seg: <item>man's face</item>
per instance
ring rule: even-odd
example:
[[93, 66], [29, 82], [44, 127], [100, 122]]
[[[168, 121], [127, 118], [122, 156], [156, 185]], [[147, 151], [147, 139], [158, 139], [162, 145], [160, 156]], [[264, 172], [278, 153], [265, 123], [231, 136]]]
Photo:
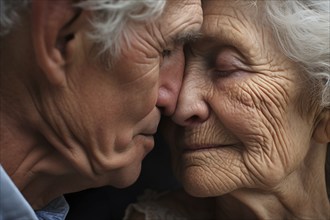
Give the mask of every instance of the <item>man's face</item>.
[[[187, 33], [199, 31], [202, 21], [202, 15], [201, 4], [199, 0], [182, 0], [178, 1], [168, 1], [165, 11], [160, 19], [156, 23], [148, 25], [142, 24], [134, 26], [136, 33], [130, 37], [130, 45], [123, 44], [123, 51], [108, 71], [99, 60], [91, 55], [92, 44], [85, 33], [78, 33], [68, 46], [73, 48], [71, 64], [67, 68], [67, 74], [68, 88], [63, 90], [61, 94], [56, 95], [56, 104], [61, 117], [51, 116], [54, 123], [61, 123], [60, 136], [64, 136], [64, 146], [69, 146], [70, 150], [63, 152], [69, 159], [79, 172], [88, 177], [91, 182], [86, 182], [91, 186], [110, 184], [119, 187], [124, 187], [133, 183], [140, 173], [141, 161], [154, 145], [153, 135], [156, 131], [161, 114], [158, 107], [168, 115], [174, 111], [178, 94], [181, 84], [184, 66], [183, 44], [179, 38]], [[170, 103], [166, 102], [166, 97], [172, 97]]]

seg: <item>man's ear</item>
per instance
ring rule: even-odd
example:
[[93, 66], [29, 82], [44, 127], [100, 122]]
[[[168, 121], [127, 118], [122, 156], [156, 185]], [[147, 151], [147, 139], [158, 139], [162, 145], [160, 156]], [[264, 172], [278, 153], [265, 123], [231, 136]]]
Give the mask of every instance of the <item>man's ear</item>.
[[319, 143], [329, 143], [330, 141], [330, 110], [329, 108], [325, 108], [320, 114], [318, 117], [317, 122], [313, 135], [314, 140]]
[[66, 81], [65, 66], [67, 62], [65, 52], [66, 44], [75, 37], [74, 30], [70, 30], [69, 26], [71, 25], [78, 16], [81, 11], [73, 7], [73, 0], [32, 0], [32, 36], [36, 58], [39, 65], [49, 82], [54, 85], [65, 85]]

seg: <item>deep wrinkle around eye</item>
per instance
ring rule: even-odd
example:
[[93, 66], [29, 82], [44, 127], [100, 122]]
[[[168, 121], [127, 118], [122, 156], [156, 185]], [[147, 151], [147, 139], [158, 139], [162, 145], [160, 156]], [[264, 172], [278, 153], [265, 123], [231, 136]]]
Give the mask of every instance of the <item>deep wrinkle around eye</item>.
[[240, 76], [245, 72], [249, 72], [249, 70], [248, 65], [245, 64], [242, 57], [241, 56], [234, 47], [227, 46], [226, 47], [215, 48], [217, 49], [211, 53], [208, 59], [208, 60], [212, 62], [210, 64], [210, 68], [213, 69], [212, 72], [213, 76], [217, 78], [222, 78], [232, 76]]
[[234, 73], [235, 73], [235, 70], [223, 70], [225, 71], [215, 69], [215, 70], [212, 71], [212, 73], [213, 77], [218, 78], [223, 78], [228, 77]]
[[162, 56], [163, 58], [166, 57], [170, 57], [172, 53], [172, 51], [168, 49], [164, 49], [162, 52]]
[[222, 48], [215, 53], [214, 56], [214, 66], [217, 68], [223, 68], [228, 70], [234, 68], [242, 68], [245, 66], [243, 62], [242, 63], [242, 59], [240, 56], [236, 51], [237, 50], [229, 47], [224, 47], [226, 48]]

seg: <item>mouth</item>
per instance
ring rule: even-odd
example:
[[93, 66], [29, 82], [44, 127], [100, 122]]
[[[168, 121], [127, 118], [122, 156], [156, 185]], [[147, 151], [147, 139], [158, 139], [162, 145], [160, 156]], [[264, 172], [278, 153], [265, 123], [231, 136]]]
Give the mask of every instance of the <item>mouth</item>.
[[137, 137], [141, 137], [145, 140], [148, 141], [152, 141], [150, 140], [154, 141], [154, 134], [141, 134], [137, 135]]
[[238, 143], [235, 143], [231, 144], [197, 144], [185, 145], [181, 148], [183, 152], [191, 152], [196, 151], [207, 150], [221, 148], [236, 148], [240, 145]]
[[142, 158], [144, 158], [154, 147], [155, 141], [153, 135], [140, 134], [135, 136], [134, 135], [133, 140], [134, 146], [139, 146], [143, 148], [144, 149], [143, 151], [144, 153]]
[[141, 126], [138, 133], [140, 135], [146, 136], [146, 137], [155, 135], [157, 131], [160, 120], [160, 113], [157, 109], [156, 113], [150, 115], [152, 116], [148, 117], [147, 117], [142, 120], [140, 124]]
[[149, 128], [145, 130], [141, 133], [140, 134], [140, 135], [147, 136], [152, 136], [156, 134], [157, 130], [158, 124], [157, 125]]
[[142, 133], [138, 135], [143, 136], [146, 138], [154, 138], [154, 134], [148, 134]]

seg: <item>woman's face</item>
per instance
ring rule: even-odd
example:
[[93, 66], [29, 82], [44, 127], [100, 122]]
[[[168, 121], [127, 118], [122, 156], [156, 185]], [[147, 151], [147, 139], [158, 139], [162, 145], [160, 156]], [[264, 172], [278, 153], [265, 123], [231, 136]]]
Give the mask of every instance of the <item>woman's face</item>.
[[278, 184], [291, 173], [301, 168], [302, 161], [308, 153], [313, 131], [313, 126], [316, 109], [312, 107], [308, 113], [301, 113], [301, 95], [306, 89], [301, 72], [297, 66], [280, 52], [269, 29], [253, 18], [256, 14], [255, 8], [234, 4], [233, 1], [219, 1], [203, 1], [204, 19], [202, 30], [202, 38], [186, 49], [187, 57], [185, 76], [176, 111], [172, 119], [179, 125], [172, 124], [167, 135], [168, 140], [172, 147], [174, 168], [176, 174], [187, 191], [191, 194], [197, 196], [214, 196], [223, 194], [239, 188], [256, 188], [268, 190], [275, 189]]

